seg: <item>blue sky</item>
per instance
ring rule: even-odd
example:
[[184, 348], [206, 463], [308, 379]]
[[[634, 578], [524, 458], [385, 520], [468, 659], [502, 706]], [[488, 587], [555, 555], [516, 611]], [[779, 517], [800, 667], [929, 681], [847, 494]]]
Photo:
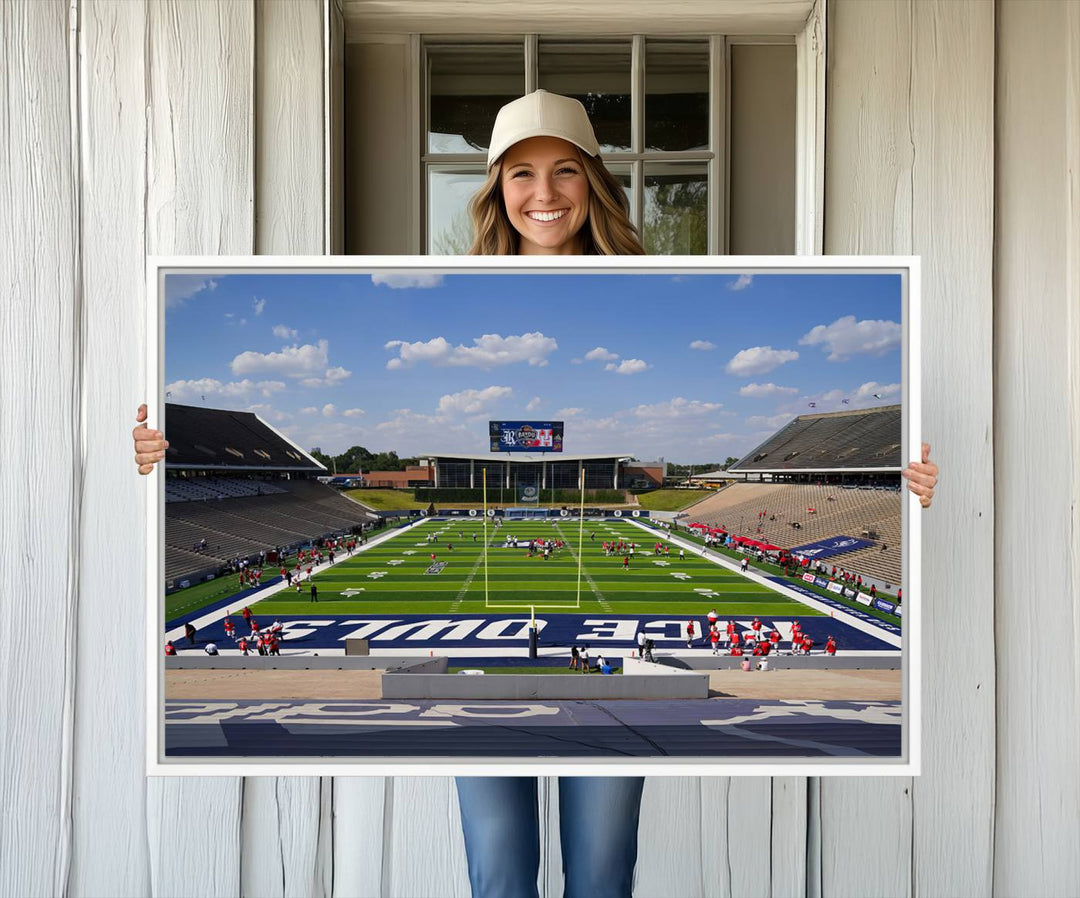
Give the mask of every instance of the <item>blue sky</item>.
[[433, 452], [485, 452], [488, 420], [565, 420], [565, 452], [614, 452], [687, 464], [741, 456], [798, 414], [894, 404], [901, 400], [901, 284], [899, 275], [858, 274], [510, 274], [334, 274], [168, 275], [166, 283], [166, 388], [168, 402], [253, 411], [302, 446], [336, 454], [354, 445], [405, 456]]

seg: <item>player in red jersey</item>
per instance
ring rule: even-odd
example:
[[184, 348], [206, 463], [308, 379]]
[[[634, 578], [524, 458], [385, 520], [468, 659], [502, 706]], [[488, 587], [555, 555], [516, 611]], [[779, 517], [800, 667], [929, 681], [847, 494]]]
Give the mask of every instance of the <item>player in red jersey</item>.
[[830, 634], [826, 640], [825, 651], [829, 656], [835, 656], [837, 647], [834, 637]]
[[178, 654], [171, 640], [168, 640], [165, 645], [164, 652], [166, 656], [174, 656]]
[[230, 638], [230, 639], [234, 638], [235, 631], [235, 627], [233, 623], [229, 617], [224, 618], [224, 628], [226, 636]]

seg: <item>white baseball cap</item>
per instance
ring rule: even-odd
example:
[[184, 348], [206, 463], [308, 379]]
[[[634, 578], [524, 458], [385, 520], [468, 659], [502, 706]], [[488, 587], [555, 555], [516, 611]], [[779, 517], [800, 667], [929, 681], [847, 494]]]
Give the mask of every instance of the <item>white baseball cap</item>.
[[578, 100], [542, 90], [537, 90], [505, 105], [499, 110], [492, 132], [487, 161], [488, 169], [513, 145], [527, 138], [538, 136], [549, 136], [565, 139], [592, 157], [598, 155], [600, 148], [584, 107]]

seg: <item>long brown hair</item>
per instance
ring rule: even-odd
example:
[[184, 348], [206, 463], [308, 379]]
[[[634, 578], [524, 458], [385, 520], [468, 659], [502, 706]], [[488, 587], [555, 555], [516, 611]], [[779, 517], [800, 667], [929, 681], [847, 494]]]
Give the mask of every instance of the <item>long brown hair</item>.
[[[587, 221], [579, 233], [583, 241], [582, 253], [588, 255], [645, 255], [636, 227], [629, 219], [629, 202], [621, 185], [599, 158], [579, 153], [584, 173], [590, 188]], [[468, 208], [475, 236], [468, 253], [474, 255], [516, 255], [519, 251], [520, 236], [511, 223], [506, 213], [501, 188], [502, 159], [489, 170], [487, 179], [470, 201]]]

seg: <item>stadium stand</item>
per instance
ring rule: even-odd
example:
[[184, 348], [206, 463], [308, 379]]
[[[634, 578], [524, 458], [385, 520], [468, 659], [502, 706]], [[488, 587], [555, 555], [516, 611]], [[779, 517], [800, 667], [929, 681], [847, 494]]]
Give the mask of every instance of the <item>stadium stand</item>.
[[799, 416], [731, 467], [728, 473], [781, 473], [789, 471], [846, 471], [854, 473], [860, 470], [900, 469], [901, 405]]
[[166, 427], [170, 443], [165, 462], [165, 578], [168, 585], [218, 572], [237, 558], [247, 558], [274, 547], [289, 549], [335, 533], [347, 532], [379, 520], [374, 512], [314, 479], [326, 473], [324, 467], [252, 414], [166, 404]]
[[[899, 490], [866, 488], [843, 488], [835, 485], [750, 483], [734, 485], [694, 506], [691, 520], [722, 528], [737, 536], [746, 536], [787, 549], [840, 534], [873, 539], [876, 547], [843, 554], [831, 562], [852, 571], [897, 585], [901, 579], [901, 510], [902, 494]], [[758, 518], [761, 511], [766, 511], [764, 518]]]
[[693, 506], [691, 520], [722, 528], [735, 535], [752, 537], [788, 549], [841, 534], [871, 540], [875, 546], [828, 558], [828, 564], [891, 584], [899, 584], [902, 566], [901, 539], [902, 488], [901, 483], [901, 405], [799, 416], [730, 467], [727, 472], [761, 479], [735, 484]]

